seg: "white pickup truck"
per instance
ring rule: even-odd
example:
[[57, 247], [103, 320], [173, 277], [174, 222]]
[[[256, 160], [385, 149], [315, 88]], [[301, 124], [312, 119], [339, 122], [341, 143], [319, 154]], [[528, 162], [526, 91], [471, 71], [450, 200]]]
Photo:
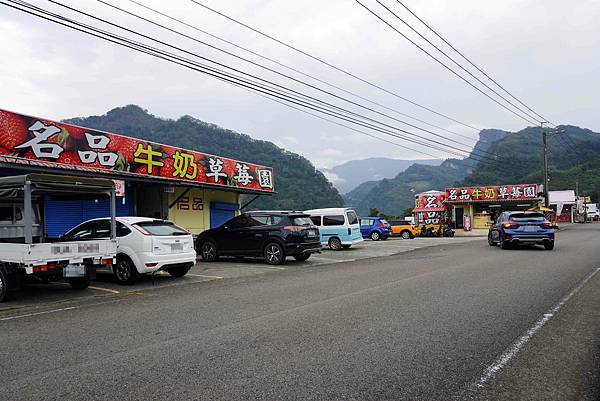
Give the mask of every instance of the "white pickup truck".
[[[91, 279], [95, 278], [95, 274], [97, 266], [114, 264], [117, 248], [115, 213], [115, 191], [113, 181], [105, 179], [63, 176], [33, 173], [31, 174], [0, 178], [0, 209], [4, 215], [0, 227], [0, 302], [10, 299], [20, 288], [26, 276], [36, 277], [41, 281], [46, 282], [64, 279], [75, 289], [85, 289], [89, 284]], [[45, 242], [40, 216], [39, 206], [43, 195], [76, 197], [81, 196], [106, 196], [110, 198], [111, 230], [110, 238], [82, 242], [70, 241], [58, 241]]]

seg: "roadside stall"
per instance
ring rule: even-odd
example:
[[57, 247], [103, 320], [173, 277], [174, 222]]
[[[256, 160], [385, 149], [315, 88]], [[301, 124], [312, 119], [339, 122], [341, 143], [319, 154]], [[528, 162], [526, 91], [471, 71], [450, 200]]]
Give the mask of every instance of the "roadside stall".
[[414, 225], [420, 228], [424, 227], [433, 229], [433, 231], [437, 231], [441, 225], [449, 222], [449, 217], [448, 208], [444, 202], [445, 198], [445, 193], [440, 191], [432, 190], [415, 195], [415, 206], [412, 212], [414, 219]]
[[549, 205], [555, 213], [555, 220], [558, 222], [574, 222], [576, 211], [576, 198], [574, 190], [561, 190], [559, 191], [548, 191], [549, 199]]
[[[129, 215], [168, 219], [196, 234], [206, 229], [218, 226], [236, 214], [240, 208], [240, 193], [261, 194], [274, 194], [274, 176], [272, 168], [222, 157], [150, 142], [144, 140], [0, 110], [0, 176], [6, 176], [40, 172], [63, 175], [112, 178], [117, 190], [116, 216]], [[109, 204], [106, 199], [95, 198], [80, 200], [46, 196], [42, 203], [41, 213], [45, 237], [57, 237], [83, 221], [109, 215]]]
[[451, 208], [451, 219], [454, 223], [454, 228], [469, 231], [473, 229], [487, 230], [495, 219], [502, 211], [511, 210], [526, 210], [539, 204], [538, 184], [520, 184], [516, 185], [487, 186], [446, 188], [445, 193], [445, 204]]

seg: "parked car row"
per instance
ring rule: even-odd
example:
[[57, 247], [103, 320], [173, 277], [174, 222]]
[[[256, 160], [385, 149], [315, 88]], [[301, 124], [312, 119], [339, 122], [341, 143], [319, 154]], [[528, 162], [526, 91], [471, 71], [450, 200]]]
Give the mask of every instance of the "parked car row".
[[389, 222], [380, 217], [366, 217], [360, 219], [360, 229], [363, 238], [369, 238], [374, 241], [385, 240], [392, 236], [399, 236], [405, 239], [412, 239], [419, 235], [419, 228], [413, 225], [409, 221], [403, 220], [394, 220]]

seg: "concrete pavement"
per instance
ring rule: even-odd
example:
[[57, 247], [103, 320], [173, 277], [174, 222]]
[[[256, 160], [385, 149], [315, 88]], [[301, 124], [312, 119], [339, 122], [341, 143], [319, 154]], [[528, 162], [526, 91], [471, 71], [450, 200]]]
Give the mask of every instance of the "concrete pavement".
[[[136, 292], [137, 296], [112, 296], [43, 315], [12, 315], [10, 320], [0, 320], [0, 371], [4, 372], [0, 393], [1, 400], [118, 400], [273, 400], [296, 399], [319, 400], [446, 400], [474, 394], [466, 392], [507, 349], [600, 265], [600, 230], [593, 225], [562, 232], [555, 250], [532, 249], [502, 250], [479, 240], [456, 245], [424, 248], [401, 254], [311, 267], [292, 267], [274, 274], [248, 276]], [[591, 280], [534, 337], [552, 330], [571, 351], [584, 347], [585, 339], [575, 341], [552, 329], [561, 317], [571, 317], [581, 323], [578, 331], [587, 329], [591, 338], [598, 338], [598, 327], [588, 324], [574, 303], [585, 295], [597, 301], [598, 292], [584, 290], [596, 282]], [[501, 395], [495, 385], [528, 348], [524, 347], [473, 396]], [[593, 392], [593, 382], [570, 380], [569, 386]], [[589, 365], [586, 361], [580, 365], [566, 363], [557, 367], [564, 372]], [[550, 391], [545, 399], [560, 399], [561, 393]], [[518, 385], [507, 378], [507, 388]]]

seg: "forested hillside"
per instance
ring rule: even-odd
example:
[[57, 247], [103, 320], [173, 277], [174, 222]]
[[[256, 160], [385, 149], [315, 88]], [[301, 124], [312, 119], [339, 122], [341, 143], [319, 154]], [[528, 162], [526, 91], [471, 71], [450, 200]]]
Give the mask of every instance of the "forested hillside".
[[279, 209], [293, 209], [298, 210], [323, 207], [337, 207], [343, 205], [343, 200], [337, 191], [320, 171], [316, 170], [310, 161], [299, 155], [285, 150], [268, 141], [256, 140], [247, 135], [235, 132], [201, 121], [189, 116], [184, 116], [176, 120], [157, 118], [136, 105], [112, 109], [106, 115], [69, 119], [69, 123], [144, 139], [161, 143], [237, 159], [273, 167], [275, 172], [277, 194], [270, 196], [262, 196], [252, 204], [252, 208]]
[[[549, 190], [574, 189], [578, 181], [580, 195], [589, 195], [598, 203], [600, 194], [600, 134], [574, 126], [559, 126], [567, 132], [560, 134], [553, 132], [548, 134], [549, 162]], [[515, 183], [543, 183], [542, 140], [539, 128], [530, 127], [521, 131], [510, 134], [490, 147], [489, 152], [499, 155], [499, 161], [495, 165], [482, 164], [469, 176], [464, 179], [463, 183], [468, 185], [485, 184], [489, 185]]]

